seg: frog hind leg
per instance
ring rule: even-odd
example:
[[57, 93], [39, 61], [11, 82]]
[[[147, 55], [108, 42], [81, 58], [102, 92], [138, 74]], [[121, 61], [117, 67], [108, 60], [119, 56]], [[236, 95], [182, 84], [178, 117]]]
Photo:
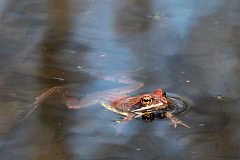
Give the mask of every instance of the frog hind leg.
[[66, 102], [67, 109], [79, 109], [88, 107], [93, 106], [99, 103], [100, 101], [100, 99], [98, 95], [92, 94], [88, 94], [86, 95], [80, 99], [76, 97], [70, 96], [64, 98], [65, 104]]

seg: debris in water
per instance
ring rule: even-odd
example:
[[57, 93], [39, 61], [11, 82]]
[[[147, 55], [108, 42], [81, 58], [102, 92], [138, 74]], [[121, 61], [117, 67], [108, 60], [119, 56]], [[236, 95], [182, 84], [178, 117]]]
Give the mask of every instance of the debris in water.
[[153, 19], [158, 20], [162, 17], [159, 15], [155, 15], [154, 14]]
[[53, 79], [55, 80], [64, 81], [65, 79], [58, 77], [54, 77]]
[[158, 14], [154, 14], [147, 17], [150, 19], [160, 20], [161, 16]]
[[121, 120], [116, 120], [116, 122], [115, 120], [116, 124], [120, 124], [121, 122]]
[[217, 95], [216, 98], [219, 100], [223, 100], [224, 98], [225, 97], [221, 95]]
[[206, 125], [207, 124], [199, 124], [199, 127], [202, 127]]
[[77, 69], [82, 69], [83, 67], [79, 65], [80, 66], [76, 66]]

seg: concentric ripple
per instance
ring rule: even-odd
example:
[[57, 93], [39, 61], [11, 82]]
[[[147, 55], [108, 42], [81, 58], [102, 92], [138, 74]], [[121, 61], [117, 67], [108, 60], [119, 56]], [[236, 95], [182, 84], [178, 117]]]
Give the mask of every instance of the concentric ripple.
[[187, 110], [188, 108], [188, 107], [185, 101], [181, 99], [181, 98], [174, 95], [169, 95], [171, 96], [167, 96], [169, 101], [170, 101], [170, 106], [168, 108], [170, 111], [171, 112], [174, 114], [179, 114]]

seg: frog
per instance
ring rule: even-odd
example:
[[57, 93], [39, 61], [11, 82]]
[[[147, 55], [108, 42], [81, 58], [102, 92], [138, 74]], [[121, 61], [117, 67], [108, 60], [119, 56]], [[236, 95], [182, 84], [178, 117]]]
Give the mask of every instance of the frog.
[[187, 128], [191, 127], [185, 123], [177, 118], [171, 111], [170, 107], [172, 99], [166, 96], [166, 92], [162, 89], [157, 89], [151, 93], [148, 93], [144, 94], [134, 97], [135, 96], [129, 97], [125, 97], [114, 101], [106, 102], [102, 102], [101, 105], [107, 109], [124, 116], [123, 120], [118, 123], [123, 123], [128, 122], [136, 118], [141, 117], [144, 121], [149, 122], [153, 121], [155, 117], [160, 119], [167, 118], [171, 120], [171, 124], [173, 124], [176, 129], [177, 125], [181, 125]]
[[51, 88], [47, 90], [37, 97], [33, 103], [28, 106], [30, 108], [28, 112], [21, 121], [26, 119], [39, 107], [41, 103], [52, 97], [58, 96], [60, 100], [64, 102], [66, 109], [71, 109], [71, 110], [84, 108], [92, 106], [99, 104], [108, 110], [109, 110], [124, 116], [122, 122], [127, 122], [136, 118], [141, 117], [147, 121], [151, 121], [153, 118], [155, 113], [159, 114], [170, 119], [172, 123], [176, 129], [177, 124], [184, 126], [188, 128], [190, 127], [180, 120], [176, 118], [176, 116], [169, 111], [167, 111], [168, 107], [171, 103], [170, 99], [166, 96], [166, 92], [162, 89], [158, 89], [151, 93], [147, 93], [136, 96], [128, 96], [138, 90], [144, 86], [144, 82], [137, 81], [131, 78], [133, 72], [128, 72], [120, 73], [113, 75], [105, 75], [95, 71], [87, 70], [85, 72], [92, 76], [111, 82], [124, 84], [125, 86], [117, 88], [110, 89], [102, 91], [97, 91], [87, 94], [80, 98], [79, 98], [72, 93], [71, 90], [74, 90], [75, 85], [63, 86], [56, 86]]

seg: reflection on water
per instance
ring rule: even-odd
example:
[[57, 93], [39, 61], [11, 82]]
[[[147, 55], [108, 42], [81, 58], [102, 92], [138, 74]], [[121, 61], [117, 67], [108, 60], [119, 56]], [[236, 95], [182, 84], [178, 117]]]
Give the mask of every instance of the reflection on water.
[[[239, 147], [238, 142], [239, 136], [239, 74], [239, 21], [239, 2], [234, 0], [194, 1], [188, 0], [184, 1], [132, 0], [115, 1], [75, 0], [70, 1], [64, 0], [38, 1], [34, 0], [22, 1], [1, 1], [0, 14], [1, 18], [0, 25], [1, 29], [0, 36], [1, 59], [0, 66], [1, 75], [0, 80], [0, 151], [1, 159], [13, 160], [40, 159], [174, 159], [212, 159], [216, 160], [229, 159], [239, 159]], [[179, 117], [190, 125], [191, 129], [180, 127], [176, 129], [169, 125], [167, 120], [156, 120], [150, 123], [144, 123], [141, 119], [137, 119], [124, 126], [123, 133], [116, 138], [114, 128], [110, 126], [114, 121], [122, 117], [104, 109], [97, 105], [80, 110], [66, 110], [64, 105], [57, 98], [53, 101], [44, 103], [27, 119], [21, 123], [17, 123], [28, 108], [26, 106], [34, 101], [34, 97], [54, 86], [77, 84], [73, 91], [78, 98], [90, 93], [124, 86], [124, 84], [115, 84], [82, 72], [82, 67], [97, 70], [107, 75], [115, 72], [132, 70], [140, 67], [144, 68], [134, 73], [135, 80], [143, 82], [145, 86], [133, 94], [147, 93], [158, 88], [163, 88], [167, 91], [187, 98], [187, 102], [192, 107], [187, 112]], [[159, 18], [148, 18], [157, 14]], [[219, 94], [224, 98], [216, 98]]]
[[[190, 0], [180, 1], [174, 0], [172, 1], [155, 1], [156, 4], [154, 5], [156, 10], [158, 10], [158, 6], [159, 6], [163, 7], [164, 11], [163, 13], [169, 18], [169, 23], [172, 27], [171, 26], [172, 31], [179, 35], [182, 39], [189, 35], [188, 34], [192, 27], [197, 23], [199, 18], [203, 16], [208, 16], [206, 15], [212, 14], [216, 11], [219, 10], [219, 7], [222, 6], [223, 2], [222, 0], [214, 0], [208, 3], [207, 5], [203, 2], [202, 1], [194, 2]], [[161, 13], [163, 12], [161, 11], [157, 11]], [[201, 11], [204, 10], [204, 12]]]

